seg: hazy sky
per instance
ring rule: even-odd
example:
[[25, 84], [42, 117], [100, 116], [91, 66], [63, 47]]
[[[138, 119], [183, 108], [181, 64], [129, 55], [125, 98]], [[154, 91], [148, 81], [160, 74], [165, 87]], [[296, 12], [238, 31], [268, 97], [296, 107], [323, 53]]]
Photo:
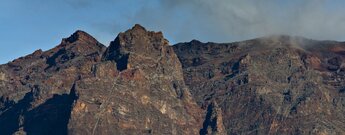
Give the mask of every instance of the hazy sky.
[[62, 38], [67, 37], [78, 29], [84, 30], [92, 35], [101, 42], [106, 45], [115, 38], [118, 33], [132, 27], [134, 24], [138, 23], [150, 30], [162, 31], [171, 44], [196, 39], [203, 41], [224, 42], [229, 42], [275, 34], [282, 34], [295, 35], [318, 39], [345, 40], [345, 0], [1, 0], [0, 7], [0, 63], [5, 63], [15, 58], [29, 54], [38, 49], [47, 50], [59, 44]]

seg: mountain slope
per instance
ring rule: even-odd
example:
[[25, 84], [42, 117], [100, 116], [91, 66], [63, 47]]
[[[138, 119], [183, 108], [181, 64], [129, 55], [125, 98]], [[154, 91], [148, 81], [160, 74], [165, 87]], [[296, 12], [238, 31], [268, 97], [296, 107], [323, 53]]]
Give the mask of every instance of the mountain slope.
[[321, 41], [317, 41], [306, 39], [300, 37], [278, 36], [274, 36], [227, 44], [203, 43], [196, 41], [192, 41], [188, 43], [181, 43], [173, 46], [183, 66], [185, 80], [198, 104], [204, 108], [214, 101], [218, 103], [222, 111], [222, 116], [225, 127], [229, 134], [344, 134], [344, 126], [345, 120], [343, 115], [345, 110], [344, 94], [343, 90], [344, 86], [344, 67], [341, 65], [345, 55], [342, 53], [345, 48], [345, 44], [339, 42]]

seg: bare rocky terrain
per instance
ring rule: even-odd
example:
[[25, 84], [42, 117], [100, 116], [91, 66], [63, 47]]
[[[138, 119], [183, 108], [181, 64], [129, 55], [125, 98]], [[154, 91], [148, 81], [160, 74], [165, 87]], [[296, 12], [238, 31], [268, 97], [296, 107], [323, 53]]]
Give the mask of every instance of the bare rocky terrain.
[[67, 38], [63, 39], [59, 45], [52, 49], [46, 51], [38, 50], [31, 54], [0, 66], [0, 134], [9, 135], [13, 134], [22, 135], [61, 135], [65, 134], [78, 135], [143, 134], [170, 134], [174, 135], [213, 134], [223, 135], [252, 134], [302, 134], [337, 135], [345, 134], [345, 65], [345, 43], [333, 41], [320, 41], [308, 39], [301, 37], [283, 36], [272, 36], [231, 43], [205, 43], [195, 40], [189, 42], [172, 45], [163, 36], [162, 32], [149, 31], [138, 24], [134, 27], [120, 34], [107, 46], [100, 43], [94, 38], [85, 32], [77, 31]]

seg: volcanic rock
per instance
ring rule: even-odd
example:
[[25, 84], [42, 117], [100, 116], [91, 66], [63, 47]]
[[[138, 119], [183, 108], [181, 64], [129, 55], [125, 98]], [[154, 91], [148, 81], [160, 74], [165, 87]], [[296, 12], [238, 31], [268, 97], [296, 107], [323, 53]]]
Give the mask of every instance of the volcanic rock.
[[1, 134], [117, 134], [198, 134], [202, 125], [204, 112], [193, 100], [183, 79], [182, 67], [176, 55], [161, 32], [148, 31], [140, 25], [136, 25], [131, 29], [118, 35], [114, 41], [106, 48], [90, 35], [82, 31], [77, 31], [68, 38], [64, 38], [59, 46], [47, 51], [38, 50], [29, 55], [0, 66], [0, 100], [0, 128]]
[[179, 58], [183, 66], [185, 80], [190, 89], [191, 93], [198, 104], [205, 109], [215, 101], [221, 109], [224, 126], [228, 134], [344, 134], [344, 107], [345, 103], [343, 90], [344, 86], [344, 80], [342, 66], [342, 62], [345, 57], [342, 52], [345, 48], [345, 44], [340, 42], [318, 41], [298, 37], [282, 36], [272, 36], [239, 42], [222, 44], [212, 43], [198, 43], [194, 41], [186, 43], [179, 43], [173, 47]]
[[197, 40], [170, 46], [168, 42], [163, 36], [162, 32], [149, 31], [137, 24], [134, 27], [118, 35], [107, 48], [85, 32], [78, 30], [69, 37], [62, 39], [61, 43], [52, 49], [46, 51], [38, 50], [31, 54], [0, 66], [0, 134], [39, 134], [83, 134], [87, 135], [104, 134], [171, 134], [175, 135], [186, 134], [297, 134], [345, 134], [345, 68], [343, 63], [345, 59], [345, 42], [321, 41], [283, 35], [266, 37], [231, 43], [203, 43]]

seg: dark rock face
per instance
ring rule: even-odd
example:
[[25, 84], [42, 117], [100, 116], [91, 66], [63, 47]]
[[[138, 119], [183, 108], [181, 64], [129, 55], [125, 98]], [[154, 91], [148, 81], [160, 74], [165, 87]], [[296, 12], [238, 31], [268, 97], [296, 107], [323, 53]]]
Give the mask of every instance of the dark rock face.
[[221, 135], [228, 134], [345, 134], [345, 69], [343, 65], [345, 58], [345, 44], [340, 42], [310, 40], [298, 37], [280, 36], [262, 38], [226, 44], [204, 43], [194, 40], [188, 43], [181, 43], [170, 47], [162, 32], [152, 32], [139, 25], [135, 25], [132, 29], [120, 34], [106, 47], [84, 31], [77, 31], [69, 37], [64, 39], [57, 47], [47, 51], [38, 50], [31, 54], [0, 66], [0, 134], [31, 134], [35, 135], [58, 134], [80, 134], [84, 135], [107, 134], [217, 134]]
[[345, 48], [345, 44], [337, 42], [321, 41], [316, 41], [295, 37], [279, 36], [273, 37], [263, 38], [228, 44], [202, 43], [193, 41], [188, 43], [181, 43], [173, 46], [183, 66], [185, 80], [190, 89], [193, 96], [199, 105], [206, 109], [216, 101], [221, 109], [223, 123], [228, 134], [345, 134], [344, 99], [344, 94], [342, 93], [344, 85], [344, 78], [342, 74], [342, 62], [345, 57], [342, 52]]

